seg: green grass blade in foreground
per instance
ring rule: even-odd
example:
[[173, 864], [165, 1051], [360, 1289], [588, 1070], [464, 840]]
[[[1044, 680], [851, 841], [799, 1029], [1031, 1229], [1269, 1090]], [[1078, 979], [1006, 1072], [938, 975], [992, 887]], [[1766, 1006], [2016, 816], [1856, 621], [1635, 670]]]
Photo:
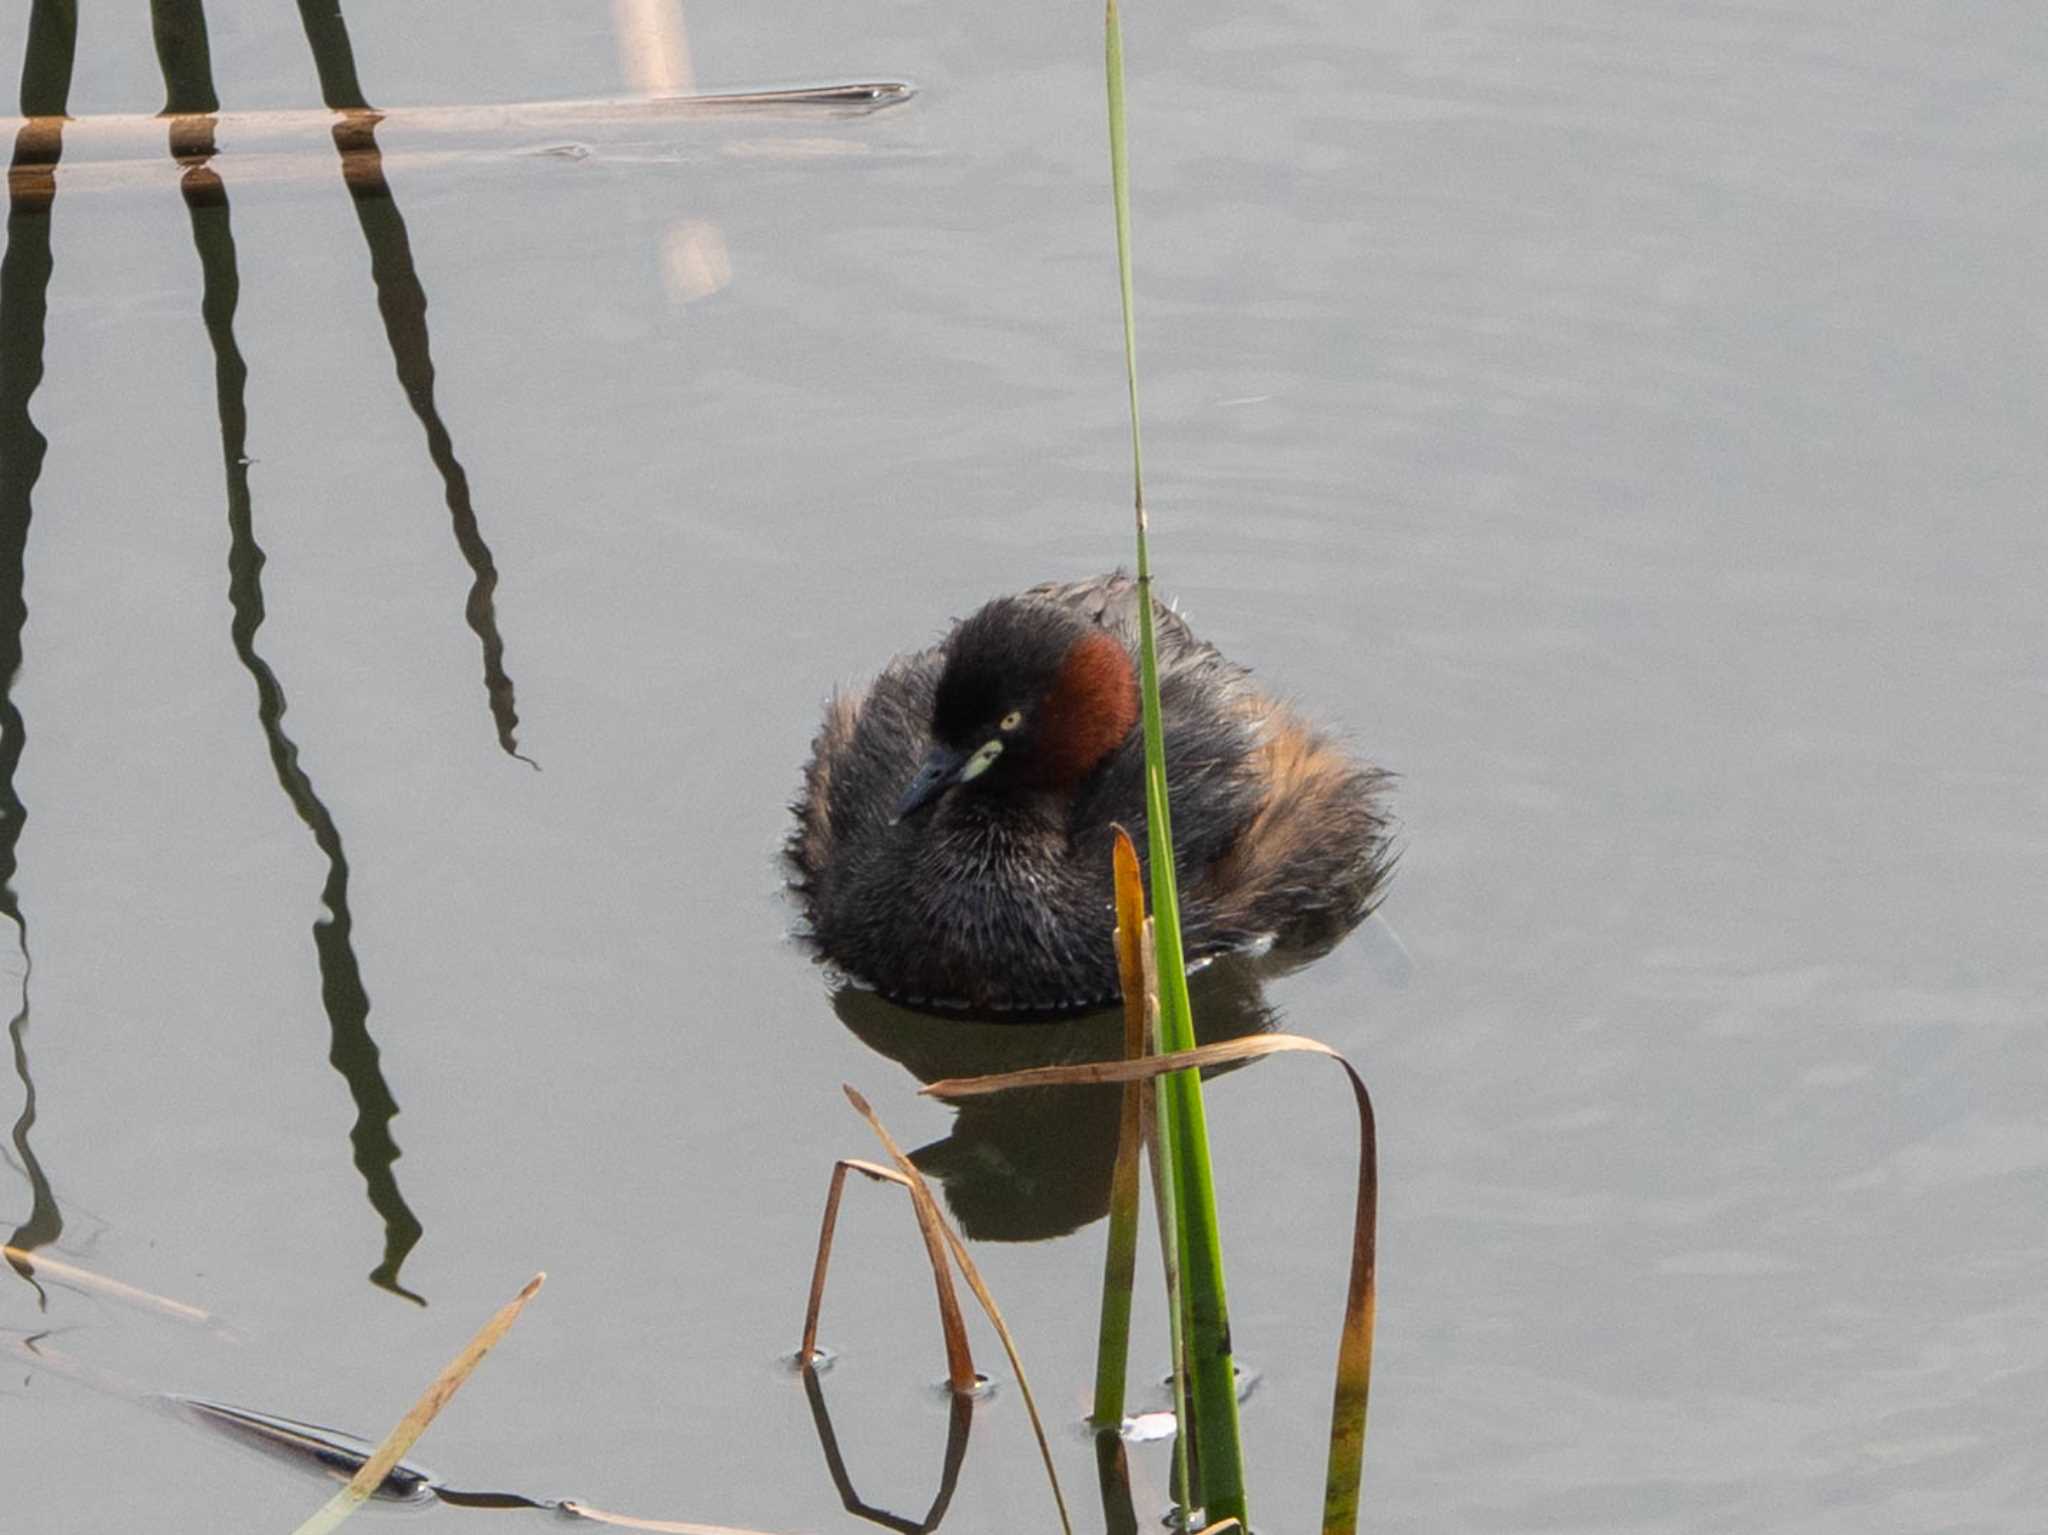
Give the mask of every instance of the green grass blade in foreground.
[[[1192, 1430], [1202, 1503], [1211, 1518], [1247, 1522], [1236, 1386], [1200, 1080], [1195, 1071], [1181, 1071], [1164, 1080], [1165, 1122], [1171, 1133], [1171, 1175], [1175, 1184], [1188, 1362]], [[1156, 944], [1162, 1044], [1166, 1050], [1190, 1049], [1195, 1043], [1178, 912], [1165, 764], [1143, 480], [1131, 255], [1128, 164], [1122, 34], [1116, 0], [1106, 0], [1105, 59], [1114, 204], [1132, 434], [1148, 836]]]
[[[1141, 1133], [1144, 1137], [1152, 1179], [1169, 1326], [1173, 1410], [1176, 1425], [1190, 1423], [1185, 1313], [1180, 1278], [1181, 1249], [1176, 1235], [1181, 1229], [1172, 1166], [1171, 1122], [1167, 1112], [1165, 1077], [1160, 1075], [1149, 1082], [1147, 1097], [1141, 1101]], [[1160, 1040], [1153, 925], [1149, 918], [1145, 925], [1147, 1006], [1145, 1058], [1162, 1055]], [[1190, 1460], [1191, 1433], [1175, 1433], [1172, 1494], [1184, 1511], [1196, 1507]]]

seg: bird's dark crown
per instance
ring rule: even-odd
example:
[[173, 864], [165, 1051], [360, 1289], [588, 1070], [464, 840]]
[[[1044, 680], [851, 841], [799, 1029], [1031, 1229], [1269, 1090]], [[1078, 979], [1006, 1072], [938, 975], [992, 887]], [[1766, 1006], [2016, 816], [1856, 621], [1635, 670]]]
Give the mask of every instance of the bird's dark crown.
[[931, 726], [936, 742], [969, 753], [996, 738], [1003, 742], [1000, 757], [986, 774], [985, 788], [1020, 784], [1070, 789], [1096, 767], [1129, 733], [1137, 718], [1136, 678], [1127, 649], [1113, 633], [1053, 604], [1025, 597], [993, 600], [961, 623], [948, 642], [946, 663], [937, 684]]
[[1014, 711], [1028, 713], [1053, 691], [1069, 652], [1093, 627], [1047, 604], [1006, 597], [990, 602], [959, 625], [949, 642], [947, 660], [936, 688], [932, 724], [934, 737], [952, 746], [973, 747], [1001, 718]]

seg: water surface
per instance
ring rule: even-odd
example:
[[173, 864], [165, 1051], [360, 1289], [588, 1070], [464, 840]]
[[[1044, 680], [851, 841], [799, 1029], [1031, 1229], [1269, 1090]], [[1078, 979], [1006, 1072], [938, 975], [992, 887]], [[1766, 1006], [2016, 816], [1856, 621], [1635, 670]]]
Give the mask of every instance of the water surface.
[[[51, 1283], [10, 1282], [0, 1325], [67, 1367], [17, 1363], [0, 1392], [10, 1525], [292, 1528], [322, 1486], [137, 1401], [180, 1390], [375, 1435], [528, 1272], [551, 1283], [419, 1452], [454, 1483], [768, 1529], [846, 1528], [802, 1388], [788, 1371], [830, 1161], [875, 1152], [838, 1092], [850, 1080], [939, 1171], [1013, 1174], [960, 1196], [1051, 1417], [1069, 1495], [1096, 1528], [1084, 1410], [1101, 1235], [1091, 1216], [1085, 1105], [1042, 1124], [960, 1121], [914, 1089], [974, 1042], [841, 1008], [792, 943], [774, 855], [821, 698], [994, 594], [1125, 559], [1127, 478], [1095, 13], [986, 5], [691, 5], [689, 44], [704, 87], [910, 79], [920, 94], [890, 109], [451, 134], [385, 123], [377, 177], [352, 176], [323, 125], [219, 148], [72, 129], [18, 152], [0, 324], [0, 870], [14, 927], [0, 1226], [53, 1255], [218, 1313], [231, 1339]], [[1364, 937], [1257, 998], [1282, 1024], [1345, 1048], [1373, 1082], [1384, 1140], [1381, 1332], [1366, 1486], [1377, 1529], [2033, 1532], [2048, 1501], [2048, 1133], [2044, 582], [2048, 32], [2035, 8], [1866, 2], [1818, 12], [1738, 5], [1185, 6], [1129, 19], [1141, 337], [1159, 571], [1203, 631], [1398, 772], [1404, 860], [1384, 912], [1411, 965]], [[1284, 1060], [1232, 1073], [1213, 1095], [1259, 1525], [1307, 1528], [1318, 1505], [1352, 1130], [1336, 1074]], [[949, 1433], [929, 1291], [900, 1199], [856, 1189], [841, 1242], [824, 1395], [861, 1496], [913, 1516], [931, 1499]], [[602, 98], [626, 89], [604, 7], [348, 4], [354, 87], [376, 105]], [[167, 79], [143, 16], [87, 15], [68, 82], [45, 41], [23, 87], [36, 110], [145, 114], [208, 83], [227, 111], [346, 105], [350, 79], [283, 8], [214, 0], [203, 77], [187, 48]], [[1051, 1528], [1017, 1393], [992, 1344], [947, 1529]], [[1157, 1303], [1144, 1300], [1138, 1380], [1164, 1373]], [[1161, 1508], [1158, 1445], [1135, 1452], [1145, 1517]]]

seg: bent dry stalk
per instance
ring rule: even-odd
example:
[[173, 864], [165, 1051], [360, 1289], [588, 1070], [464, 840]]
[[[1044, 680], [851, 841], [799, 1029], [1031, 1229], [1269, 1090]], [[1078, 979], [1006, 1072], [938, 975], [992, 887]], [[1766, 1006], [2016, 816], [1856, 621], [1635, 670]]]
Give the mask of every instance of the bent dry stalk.
[[298, 1528], [293, 1535], [325, 1535], [340, 1525], [371, 1496], [492, 1348], [499, 1342], [544, 1283], [545, 1273], [537, 1273], [513, 1299], [500, 1308], [430, 1385], [347, 1484]]
[[[848, 1084], [841, 1090], [880, 1141], [916, 1203], [935, 1271], [944, 1265], [948, 1252], [996, 1331], [1014, 1373], [1054, 1497], [1063, 1533], [1071, 1535], [1071, 1524], [1040, 1413], [1012, 1333], [964, 1243], [942, 1213], [922, 1173], [901, 1148], [862, 1095]], [[934, 1230], [941, 1244], [933, 1242]]]
[[1375, 1116], [1367, 1087], [1355, 1068], [1337, 1051], [1320, 1041], [1300, 1036], [1277, 1034], [1238, 1039], [1145, 1059], [1043, 1067], [975, 1078], [937, 1080], [921, 1090], [925, 1095], [951, 1100], [1022, 1088], [1143, 1081], [1283, 1053], [1307, 1053], [1331, 1058], [1345, 1071], [1359, 1118], [1360, 1140], [1350, 1268], [1335, 1383], [1322, 1535], [1350, 1535], [1356, 1524], [1369, 1391], [1376, 1298], [1376, 1212], [1379, 1181]]
[[[1092, 1422], [1099, 1433], [1118, 1433], [1124, 1414], [1132, 1298], [1136, 1267], [1139, 1141], [1141, 1084], [1132, 1082], [1122, 1089], [1117, 1149], [1110, 1196], [1095, 1392]], [[1117, 952], [1124, 1003], [1124, 1058], [1135, 1059], [1145, 1052], [1146, 1014], [1152, 994], [1146, 980], [1144, 899], [1136, 851], [1121, 825], [1115, 831], [1112, 851], [1117, 920]]]

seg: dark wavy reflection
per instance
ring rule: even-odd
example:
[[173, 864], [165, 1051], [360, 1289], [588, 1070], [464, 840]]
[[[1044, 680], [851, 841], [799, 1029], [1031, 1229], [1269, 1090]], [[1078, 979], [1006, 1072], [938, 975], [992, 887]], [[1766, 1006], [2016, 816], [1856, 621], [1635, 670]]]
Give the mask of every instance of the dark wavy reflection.
[[[63, 1231], [63, 1217], [47, 1177], [30, 1143], [30, 1135], [36, 1120], [36, 1095], [26, 1050], [26, 1038], [29, 1015], [28, 966], [24, 939], [24, 965], [20, 1006], [11, 1022], [9, 1033], [14, 1067], [23, 1087], [23, 1107], [12, 1128], [11, 1140], [31, 1189], [31, 1213], [11, 1232], [6, 1245], [25, 1253], [56, 1241]], [[27, 1266], [10, 1257], [9, 1263], [42, 1294], [41, 1288]]]
[[952, 1501], [964, 1459], [972, 1423], [974, 1398], [964, 1393], [951, 1393], [948, 1431], [938, 1486], [934, 1498], [921, 1520], [895, 1514], [863, 1500], [855, 1486], [837, 1440], [817, 1370], [806, 1363], [800, 1372], [828, 1472], [847, 1513], [906, 1535], [923, 1535], [938, 1528]]
[[209, 114], [219, 111], [219, 101], [214, 89], [210, 58], [210, 44], [202, 0], [150, 0], [153, 40], [166, 87], [164, 114]]
[[467, 476], [434, 398], [435, 374], [427, 318], [428, 301], [416, 271], [406, 225], [387, 180], [374, 132], [380, 120], [363, 95], [345, 22], [335, 0], [300, 0], [300, 13], [328, 108], [350, 114], [332, 130], [343, 174], [369, 252], [378, 305], [399, 382], [425, 435], [430, 458], [442, 481], [455, 541], [472, 574], [464, 617], [481, 644], [488, 702], [500, 746], [507, 754], [538, 767], [517, 750], [515, 688], [504, 666], [504, 646], [494, 610], [499, 577], [492, 552], [481, 532]]
[[1097, 1461], [1098, 1483], [1105, 1520], [1105, 1535], [1138, 1535], [1139, 1526], [1133, 1500], [1127, 1454], [1120, 1433], [1110, 1430], [1094, 1432], [1093, 1438]]
[[17, 781], [28, 732], [13, 691], [22, 663], [26, 621], [25, 558], [36, 487], [48, 445], [32, 419], [30, 404], [43, 376], [48, 291], [53, 269], [50, 226], [76, 43], [76, 0], [35, 0], [29, 16], [19, 99], [24, 123], [16, 138], [9, 166], [6, 247], [0, 262], [0, 910], [16, 927], [22, 967], [19, 1004], [8, 1026], [12, 1063], [22, 1087], [22, 1108], [11, 1129], [11, 1143], [31, 1190], [31, 1207], [6, 1244], [30, 1252], [57, 1239], [63, 1228], [63, 1215], [30, 1140], [38, 1109], [27, 1049], [31, 1007], [28, 926], [16, 885], [19, 842], [28, 816]]
[[352, 920], [348, 897], [349, 868], [338, 827], [317, 792], [282, 724], [287, 706], [281, 683], [254, 643], [266, 613], [260, 575], [266, 558], [254, 534], [247, 456], [246, 366], [233, 333], [240, 284], [228, 198], [221, 178], [203, 162], [213, 148], [202, 121], [174, 129], [173, 148], [188, 167], [181, 183], [203, 276], [203, 318], [213, 352], [231, 540], [229, 589], [234, 649], [257, 689], [258, 717], [279, 783], [329, 864], [320, 897], [327, 913], [313, 927], [325, 1008], [331, 1028], [330, 1062], [346, 1081], [358, 1111], [351, 1133], [355, 1164], [386, 1230], [383, 1260], [369, 1277], [381, 1287], [422, 1304], [422, 1298], [398, 1284], [399, 1269], [423, 1232], [399, 1190], [393, 1167], [400, 1153], [388, 1127], [398, 1108], [381, 1072], [378, 1049], [367, 1027], [370, 1003], [352, 947]]
[[323, 102], [333, 110], [370, 110], [357, 74], [352, 47], [338, 0], [298, 0], [298, 8], [319, 77]]

